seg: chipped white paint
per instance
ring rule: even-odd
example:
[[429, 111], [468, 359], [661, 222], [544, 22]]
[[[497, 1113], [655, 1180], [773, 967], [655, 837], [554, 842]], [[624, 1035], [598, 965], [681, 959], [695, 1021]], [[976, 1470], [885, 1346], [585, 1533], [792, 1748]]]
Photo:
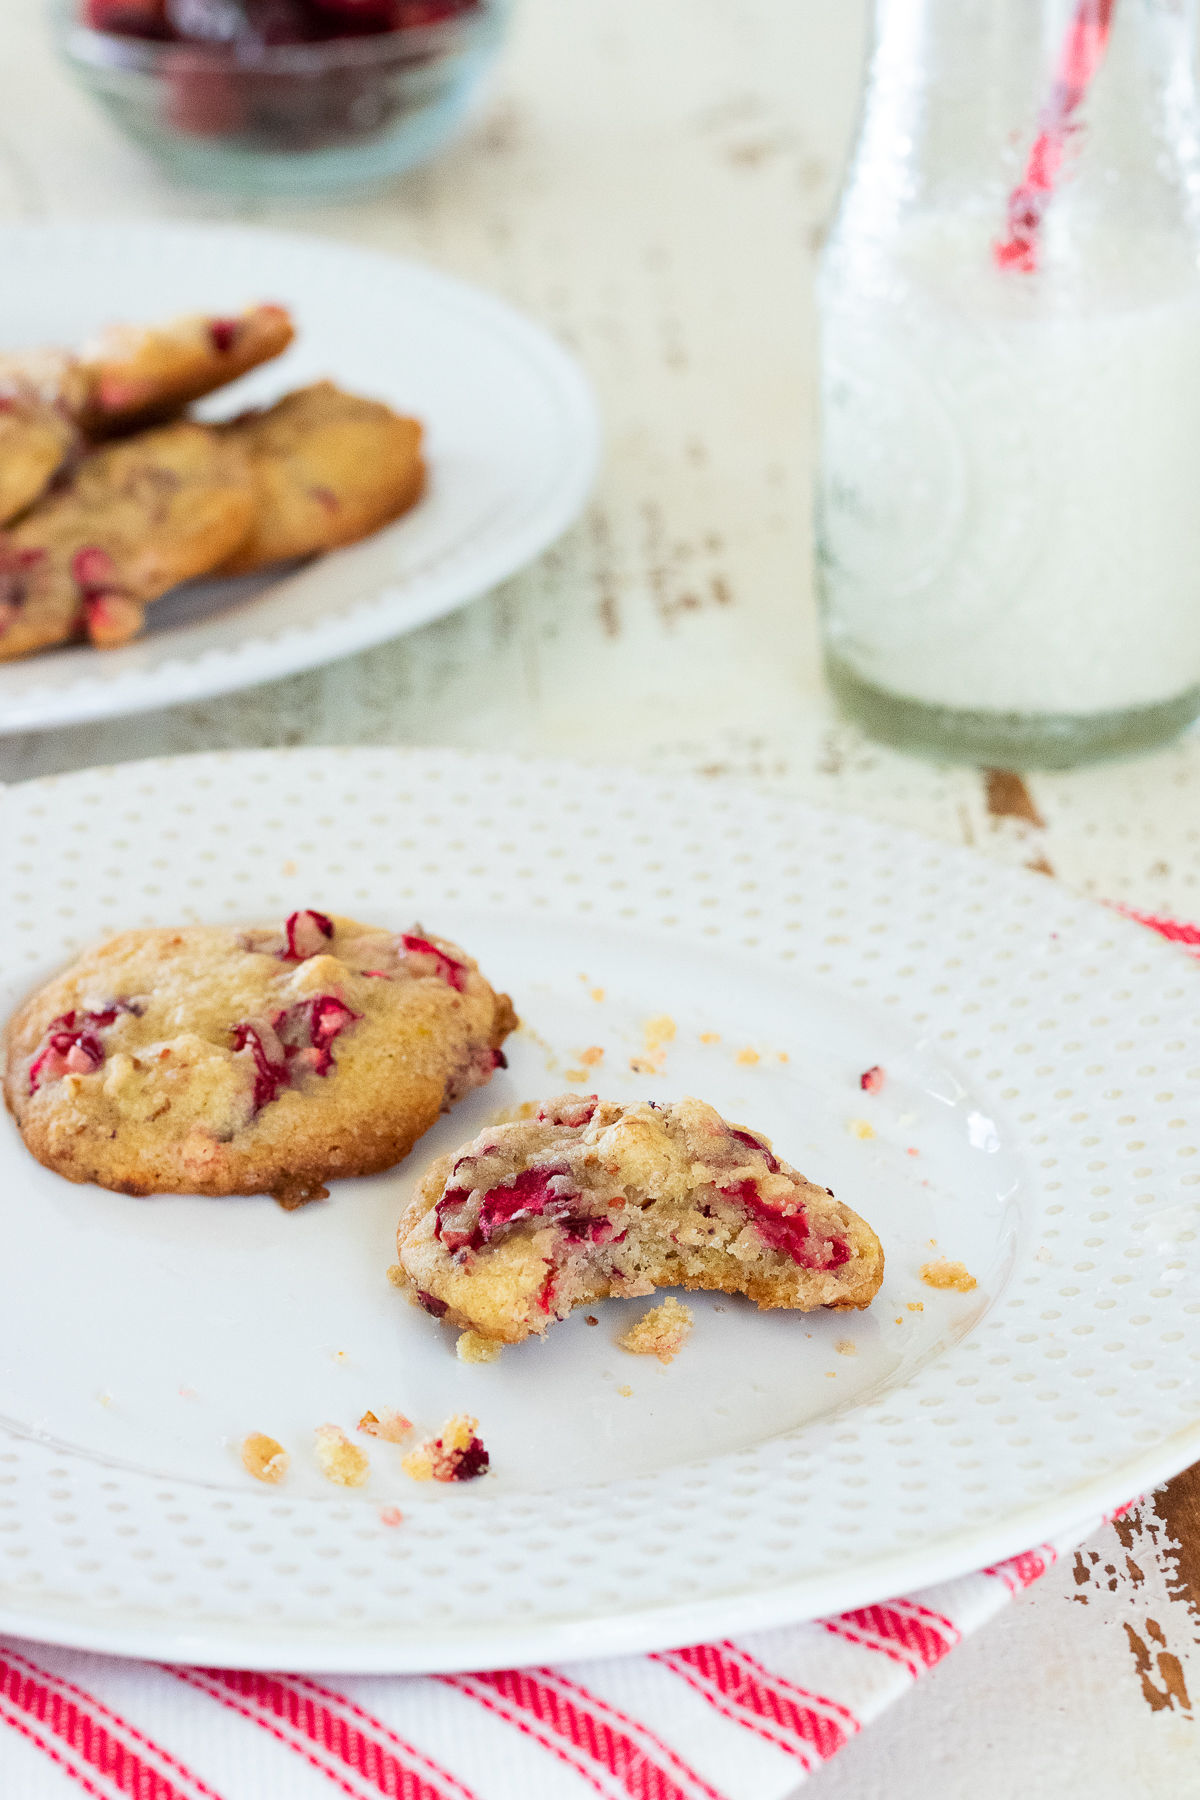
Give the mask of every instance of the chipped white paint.
[[[588, 519], [534, 568], [466, 611], [372, 654], [219, 702], [2, 745], [0, 779], [152, 754], [242, 744], [381, 742], [489, 745], [758, 777], [822, 802], [895, 820], [1011, 861], [1043, 864], [1080, 890], [1156, 912], [1200, 920], [1200, 737], [1138, 762], [1028, 781], [1042, 825], [990, 810], [976, 772], [937, 769], [881, 751], [835, 720], [820, 689], [809, 571], [813, 257], [855, 111], [865, 0], [832, 7], [824, 0], [522, 0], [513, 44], [488, 108], [443, 161], [368, 202], [308, 208], [228, 203], [171, 189], [59, 74], [45, 38], [43, 0], [8, 0], [0, 26], [0, 217], [243, 217], [407, 252], [497, 289], [559, 332], [591, 369], [608, 422], [608, 467]], [[1175, 1654], [1191, 1700], [1200, 1695], [1200, 1657], [1165, 1539], [1130, 1552], [1113, 1529], [1099, 1537], [1083, 1604], [1070, 1565], [1059, 1568], [813, 1783], [828, 1796], [995, 1800], [1083, 1791], [1099, 1800], [1200, 1796], [1199, 1730], [1175, 1701], [1150, 1710], [1128, 1623], [1160, 1680], [1159, 1654]], [[1144, 1573], [1137, 1586], [1122, 1561], [1127, 1552]]]

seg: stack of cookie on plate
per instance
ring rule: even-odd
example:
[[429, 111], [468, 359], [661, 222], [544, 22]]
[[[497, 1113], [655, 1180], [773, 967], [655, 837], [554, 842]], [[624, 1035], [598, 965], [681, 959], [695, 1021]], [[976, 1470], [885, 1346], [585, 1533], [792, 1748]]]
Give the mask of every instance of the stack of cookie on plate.
[[125, 643], [141, 630], [146, 606], [179, 583], [201, 576], [243, 574], [354, 542], [396, 518], [418, 499], [424, 480], [420, 423], [323, 381], [291, 393], [272, 406], [216, 425], [183, 417], [185, 407], [284, 351], [295, 336], [292, 320], [280, 305], [257, 305], [234, 317], [190, 315], [156, 328], [113, 326], [80, 353], [43, 350], [0, 356], [0, 661], [78, 639], [105, 648]]

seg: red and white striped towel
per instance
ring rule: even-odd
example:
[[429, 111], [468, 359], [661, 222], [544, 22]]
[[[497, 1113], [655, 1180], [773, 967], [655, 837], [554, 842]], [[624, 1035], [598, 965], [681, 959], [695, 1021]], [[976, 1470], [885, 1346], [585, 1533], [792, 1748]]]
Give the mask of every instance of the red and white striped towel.
[[[783, 1800], [851, 1737], [1100, 1522], [1087, 1520], [1075, 1531], [999, 1565], [917, 1593], [802, 1625], [655, 1654], [554, 1667], [428, 1677], [317, 1678], [144, 1664], [0, 1639], [0, 1800], [67, 1800], [81, 1789], [101, 1800], [323, 1800], [337, 1792], [361, 1800], [715, 1800]], [[1189, 950], [1200, 950], [1198, 928], [1134, 914]]]
[[65, 1800], [81, 1789], [105, 1800], [321, 1800], [336, 1792], [366, 1800], [682, 1800], [785, 1800], [803, 1779], [949, 1651], [1088, 1533], [1084, 1529], [988, 1570], [916, 1594], [804, 1625], [660, 1653], [583, 1664], [432, 1677], [317, 1678], [144, 1664], [0, 1639], [0, 1794], [7, 1800]]

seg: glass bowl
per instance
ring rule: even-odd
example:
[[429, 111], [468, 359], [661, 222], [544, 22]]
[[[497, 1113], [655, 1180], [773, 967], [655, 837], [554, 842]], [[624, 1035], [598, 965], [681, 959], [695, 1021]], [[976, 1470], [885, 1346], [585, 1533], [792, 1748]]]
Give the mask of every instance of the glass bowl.
[[59, 37], [67, 65], [131, 137], [153, 154], [171, 174], [188, 182], [245, 193], [309, 196], [372, 185], [433, 155], [454, 131], [500, 49], [511, 0], [476, 0], [437, 22], [374, 35], [272, 45], [161, 42], [93, 29], [80, 21], [78, 0], [58, 0]]

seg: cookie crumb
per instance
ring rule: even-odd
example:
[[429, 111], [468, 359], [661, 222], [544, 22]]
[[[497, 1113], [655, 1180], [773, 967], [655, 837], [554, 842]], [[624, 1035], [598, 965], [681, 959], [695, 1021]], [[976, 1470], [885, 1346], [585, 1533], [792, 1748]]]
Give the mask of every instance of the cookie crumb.
[[640, 1056], [630, 1056], [629, 1061], [629, 1067], [632, 1073], [649, 1075], [661, 1073], [661, 1058], [652, 1059]]
[[444, 1424], [438, 1437], [426, 1441], [403, 1460], [402, 1467], [411, 1478], [418, 1481], [435, 1480], [441, 1482], [465, 1481], [483, 1475], [489, 1467], [489, 1455], [477, 1433], [478, 1421], [469, 1415], [461, 1414], [452, 1417]]
[[465, 1330], [458, 1336], [456, 1347], [456, 1353], [459, 1360], [468, 1363], [488, 1363], [496, 1360], [500, 1357], [503, 1347], [501, 1343], [472, 1330]]
[[240, 1450], [242, 1464], [246, 1471], [257, 1480], [269, 1484], [279, 1484], [287, 1474], [290, 1460], [288, 1454], [276, 1440], [266, 1434], [252, 1433], [243, 1439]]
[[292, 859], [287, 859], [282, 866], [282, 875], [286, 878], [290, 879], [295, 877], [298, 871], [296, 862]]
[[857, 1353], [857, 1346], [855, 1342], [847, 1339], [836, 1341], [835, 1349], [838, 1354], [845, 1356], [855, 1356]]
[[711, 1045], [721, 1042], [721, 1034], [713, 1031], [708, 1031], [699, 1034], [699, 1040], [702, 1044]]
[[855, 1137], [865, 1141], [873, 1139], [876, 1135], [874, 1130], [868, 1121], [861, 1119], [851, 1119], [848, 1128]]
[[564, 1070], [564, 1078], [571, 1084], [581, 1084], [586, 1081], [587, 1075], [585, 1069], [569, 1069]]
[[358, 1432], [392, 1443], [400, 1443], [413, 1430], [412, 1421], [396, 1409], [383, 1408], [378, 1415], [370, 1409], [364, 1412], [357, 1425]]
[[633, 1388], [625, 1383], [617, 1388], [618, 1395], [622, 1397], [632, 1397], [633, 1393]]
[[677, 1025], [670, 1015], [662, 1014], [653, 1017], [646, 1021], [644, 1028], [644, 1045], [647, 1053], [652, 1054], [674, 1040], [677, 1034]]
[[590, 996], [593, 1001], [597, 1003], [602, 1003], [605, 998], [605, 989], [602, 987], [595, 987], [590, 990]]
[[759, 1053], [751, 1047], [746, 1047], [736, 1053], [735, 1062], [740, 1065], [751, 1066], [759, 1063], [761, 1059]]
[[602, 1061], [605, 1053], [603, 1047], [592, 1045], [580, 1052], [579, 1061], [586, 1067], [594, 1067]]
[[920, 1301], [906, 1302], [906, 1309], [910, 1312], [923, 1312], [924, 1308], [924, 1303]]
[[976, 1278], [971, 1275], [961, 1261], [951, 1261], [943, 1257], [923, 1265], [920, 1270], [920, 1278], [926, 1285], [936, 1289], [966, 1292], [977, 1288]]
[[882, 1067], [878, 1065], [873, 1065], [862, 1073], [859, 1078], [859, 1085], [861, 1090], [868, 1093], [875, 1094], [882, 1090], [885, 1080], [885, 1073]]
[[387, 1279], [392, 1285], [398, 1288], [403, 1288], [407, 1286], [407, 1278], [401, 1264], [389, 1265], [386, 1271]]
[[322, 1473], [333, 1484], [349, 1487], [358, 1487], [365, 1483], [369, 1474], [369, 1459], [363, 1451], [351, 1443], [345, 1433], [336, 1425], [326, 1424], [317, 1428], [315, 1435], [316, 1457]]
[[784, 1051], [777, 1052], [777, 1060], [782, 1063], [786, 1064], [790, 1062], [790, 1054]]
[[694, 1324], [694, 1315], [691, 1309], [669, 1295], [663, 1302], [646, 1313], [626, 1332], [616, 1339], [620, 1347], [634, 1354], [656, 1356], [664, 1364], [669, 1364], [683, 1346]]
[[585, 1315], [585, 1323], [589, 1326], [598, 1326], [600, 1321], [596, 1315]]
[[378, 1514], [381, 1524], [387, 1527], [396, 1527], [403, 1523], [404, 1515], [400, 1509], [394, 1506], [381, 1507]]
[[343, 1350], [338, 1350], [332, 1353], [334, 1362], [344, 1363], [348, 1360], [348, 1354]]

